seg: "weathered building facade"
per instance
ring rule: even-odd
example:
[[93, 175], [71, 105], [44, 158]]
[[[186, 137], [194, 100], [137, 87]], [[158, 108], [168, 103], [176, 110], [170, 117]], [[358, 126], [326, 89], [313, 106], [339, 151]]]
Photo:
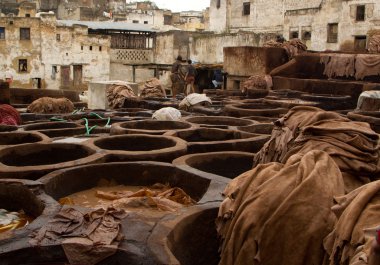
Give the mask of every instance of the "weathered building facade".
[[308, 44], [309, 49], [314, 50], [324, 50], [328, 49], [335, 50], [364, 50], [367, 40], [368, 34], [371, 30], [380, 29], [380, 2], [375, 0], [311, 0], [307, 1], [287, 0], [210, 0], [210, 30], [218, 32], [252, 31], [258, 33], [270, 33], [281, 34], [287, 39], [296, 37], [301, 39]]
[[4, 73], [7, 72], [12, 73], [13, 79], [12, 87], [31, 88], [47, 88], [51, 89], [68, 88], [72, 88], [82, 90], [86, 89], [89, 82], [95, 80], [108, 80], [109, 75], [110, 47], [110, 37], [101, 35], [88, 35], [88, 31], [87, 27], [79, 26], [68, 26], [58, 23], [54, 15], [48, 14], [44, 14], [39, 17], [4, 17], [0, 18], [0, 49], [0, 59], [2, 63], [0, 66], [0, 72]]
[[173, 26], [174, 26], [185, 31], [201, 31], [205, 30], [205, 25], [204, 20], [205, 12], [201, 11], [184, 11], [177, 13], [173, 13]]

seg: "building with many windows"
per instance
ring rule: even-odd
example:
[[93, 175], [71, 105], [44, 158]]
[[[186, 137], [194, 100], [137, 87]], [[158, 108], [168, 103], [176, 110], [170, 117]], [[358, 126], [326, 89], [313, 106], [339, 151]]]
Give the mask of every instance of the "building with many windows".
[[306, 1], [290, 0], [210, 0], [210, 8], [209, 12], [210, 20], [210, 30], [217, 32], [227, 32], [250, 31], [258, 33], [273, 33], [283, 35], [286, 39], [295, 38], [299, 38], [303, 40], [311, 50], [344, 50], [349, 51], [353, 50], [360, 51], [365, 49], [369, 36], [373, 30], [380, 30], [380, 2], [376, 0], [310, 0]]
[[[12, 74], [13, 80], [12, 87], [28, 88], [32, 87], [37, 88], [47, 88], [51, 89], [68, 88], [83, 90], [87, 88], [88, 83], [94, 80], [108, 80], [110, 69], [110, 54], [111, 36], [95, 34], [89, 34], [87, 26], [79, 25], [68, 25], [64, 23], [58, 23], [54, 14], [42, 14], [38, 17], [17, 17], [9, 16], [0, 18], [0, 69], [0, 73], [8, 72]], [[0, 75], [0, 79], [5, 77]]]

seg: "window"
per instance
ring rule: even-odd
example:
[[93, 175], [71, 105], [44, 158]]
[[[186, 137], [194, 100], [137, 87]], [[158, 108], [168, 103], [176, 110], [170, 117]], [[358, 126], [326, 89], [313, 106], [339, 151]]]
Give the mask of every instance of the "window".
[[164, 25], [171, 25], [172, 23], [172, 16], [168, 15], [164, 15]]
[[89, 46], [89, 50], [92, 51], [92, 46]]
[[299, 38], [299, 32], [297, 31], [291, 31], [290, 34], [290, 39]]
[[0, 27], [0, 39], [5, 39], [5, 28], [4, 27]]
[[367, 43], [367, 37], [365, 36], [355, 36], [354, 45], [354, 47], [355, 51], [360, 52], [364, 52], [366, 51]]
[[82, 46], [81, 46], [81, 47], [82, 52], [84, 47]]
[[58, 69], [56, 65], [52, 66], [52, 72], [51, 79], [54, 80], [56, 79], [56, 74], [58, 73]]
[[132, 22], [136, 24], [140, 23], [139, 22], [138, 20], [133, 20]]
[[309, 31], [303, 31], [302, 34], [302, 40], [305, 41], [311, 40], [311, 32]]
[[30, 40], [30, 28], [20, 28], [20, 40]]
[[38, 89], [42, 88], [41, 87], [41, 78], [32, 78], [32, 84], [33, 88]]
[[102, 46], [99, 46], [99, 51], [102, 51]]
[[250, 2], [245, 2], [247, 3], [243, 3], [243, 15], [250, 15]]
[[56, 34], [56, 40], [59, 41], [61, 40], [60, 35], [61, 34]]
[[216, 7], [218, 10], [221, 6], [221, 0], [217, 0], [216, 3]]
[[356, 9], [356, 21], [364, 21], [365, 19], [365, 5], [358, 5]]
[[144, 24], [148, 24], [148, 21], [144, 21]]
[[327, 41], [329, 43], [337, 43], [338, 41], [338, 23], [330, 23], [332, 24], [328, 24], [328, 32]]
[[26, 14], [25, 17], [30, 17], [30, 14]]
[[21, 72], [27, 72], [27, 60], [25, 59], [19, 59], [19, 67], [18, 71]]

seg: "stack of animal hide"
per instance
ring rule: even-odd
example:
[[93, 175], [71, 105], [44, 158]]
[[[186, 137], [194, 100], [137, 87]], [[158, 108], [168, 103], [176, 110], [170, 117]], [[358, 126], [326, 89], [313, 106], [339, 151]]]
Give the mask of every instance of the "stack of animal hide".
[[33, 113], [48, 114], [53, 113], [51, 114], [64, 113], [70, 113], [74, 111], [74, 105], [69, 99], [65, 98], [57, 98], [43, 97], [34, 101], [28, 106], [27, 111]]
[[1, 105], [0, 106], [0, 124], [7, 125], [19, 125], [23, 122], [21, 122], [21, 118], [19, 113], [16, 109], [9, 105], [5, 104]]
[[254, 75], [250, 77], [249, 78], [249, 79], [244, 82], [242, 90], [244, 94], [245, 93], [250, 89], [270, 89], [272, 86], [272, 80], [271, 76], [267, 75]]
[[282, 47], [286, 50], [287, 54], [288, 54], [289, 60], [293, 58], [299, 54], [303, 53], [303, 52], [307, 51], [307, 46], [299, 39], [295, 38], [283, 43]]
[[369, 40], [368, 45], [368, 51], [371, 53], [380, 53], [380, 35], [376, 35], [372, 36]]
[[161, 98], [162, 97], [166, 97], [166, 93], [164, 88], [161, 84], [159, 80], [155, 78], [153, 78], [148, 80], [144, 83], [144, 84], [141, 90], [142, 90], [140, 96], [142, 98], [152, 98], [157, 97]]
[[116, 83], [118, 84], [113, 84], [108, 87], [106, 91], [107, 95], [108, 104], [112, 109], [121, 108], [125, 107], [126, 104], [125, 104], [127, 100], [137, 101], [137, 98], [133, 91], [133, 90], [128, 84], [124, 83]]
[[307, 46], [299, 39], [296, 38], [292, 39], [283, 43], [278, 42], [274, 41], [269, 41], [263, 44], [265, 45], [262, 46], [266, 47], [270, 47], [283, 48], [286, 50], [289, 60], [293, 58], [297, 55], [306, 51], [307, 50]]
[[380, 227], [380, 188], [378, 180], [380, 171], [379, 135], [374, 132], [367, 123], [354, 122], [333, 112], [327, 112], [314, 107], [294, 107], [282, 118], [276, 122], [271, 138], [255, 156], [253, 169], [233, 179], [223, 192], [226, 197], [220, 207], [217, 222], [218, 232], [222, 239], [220, 265], [234, 264], [291, 265], [317, 264], [332, 265], [339, 264], [364, 265], [372, 256], [369, 245], [376, 235], [375, 230]]

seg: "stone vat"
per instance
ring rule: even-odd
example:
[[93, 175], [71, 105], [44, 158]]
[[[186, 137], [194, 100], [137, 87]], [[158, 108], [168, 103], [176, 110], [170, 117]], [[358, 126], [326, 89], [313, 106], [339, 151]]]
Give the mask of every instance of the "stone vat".
[[30, 143], [35, 143], [50, 142], [51, 140], [50, 138], [43, 134], [38, 132], [34, 132], [14, 131], [16, 132], [11, 132], [3, 133], [5, 132], [0, 132], [0, 148], [2, 148], [10, 146], [18, 145]]
[[226, 105], [224, 109], [225, 112], [229, 115], [235, 117], [255, 116], [274, 117], [279, 117], [283, 114], [287, 113], [289, 111], [285, 108], [279, 107], [273, 105], [262, 103], [239, 103], [241, 104], [236, 104]]
[[25, 214], [33, 219], [29, 224], [21, 228], [10, 230], [0, 234], [0, 264], [10, 264], [8, 263], [3, 263], [2, 254], [11, 250], [11, 249], [28, 246], [29, 236], [33, 231], [42, 227], [61, 207], [60, 205], [43, 191], [41, 187], [41, 183], [29, 180], [11, 179], [0, 179], [0, 209], [5, 209], [9, 211], [18, 211], [22, 210]]
[[194, 127], [190, 123], [181, 121], [169, 121], [147, 120], [143, 120], [139, 121], [133, 121], [118, 123], [112, 125], [110, 135], [131, 134], [146, 134], [161, 135], [168, 131], [173, 130], [175, 131], [187, 129]]
[[135, 134], [128, 134], [124, 135], [94, 138], [85, 143], [92, 148], [106, 151], [107, 154], [106, 161], [155, 161], [170, 162], [174, 159], [187, 153], [187, 143], [183, 140], [176, 137], [157, 135]]
[[187, 141], [189, 154], [196, 153], [223, 151], [237, 151], [258, 152], [270, 137], [269, 135], [264, 135], [254, 134], [232, 130], [209, 128], [196, 128], [177, 132], [167, 132], [165, 135], [175, 136]]
[[202, 127], [218, 128], [223, 129], [233, 129], [239, 126], [248, 126], [254, 124], [254, 122], [250, 120], [236, 118], [232, 117], [222, 116], [190, 116], [192, 117], [187, 117], [183, 119], [186, 121], [195, 124]]
[[215, 152], [195, 154], [191, 154], [180, 157], [174, 160], [173, 164], [177, 166], [178, 168], [187, 172], [195, 172], [199, 175], [205, 177], [221, 176], [222, 177], [232, 179], [249, 170], [252, 169], [254, 153], [230, 151], [225, 151], [223, 152]]
[[81, 125], [73, 122], [43, 122], [39, 123], [29, 124], [22, 127], [23, 131], [37, 131], [46, 135], [52, 138], [54, 137], [71, 136], [77, 135], [84, 134], [86, 130], [85, 130], [84, 126]]
[[174, 219], [165, 219], [158, 223], [154, 229], [152, 235], [149, 239], [148, 244], [149, 248], [156, 258], [158, 264], [170, 264], [193, 265], [217, 265], [220, 259], [218, 251], [219, 247], [219, 240], [217, 234], [215, 222], [219, 207], [219, 202], [215, 202], [204, 205], [192, 207], [184, 214]]
[[30, 144], [25, 144], [17, 146], [8, 147], [0, 150], [0, 178], [15, 178], [36, 179], [49, 172], [62, 168], [72, 167], [77, 165], [95, 163], [102, 159], [104, 155], [89, 147], [79, 144], [57, 143], [34, 143]]

